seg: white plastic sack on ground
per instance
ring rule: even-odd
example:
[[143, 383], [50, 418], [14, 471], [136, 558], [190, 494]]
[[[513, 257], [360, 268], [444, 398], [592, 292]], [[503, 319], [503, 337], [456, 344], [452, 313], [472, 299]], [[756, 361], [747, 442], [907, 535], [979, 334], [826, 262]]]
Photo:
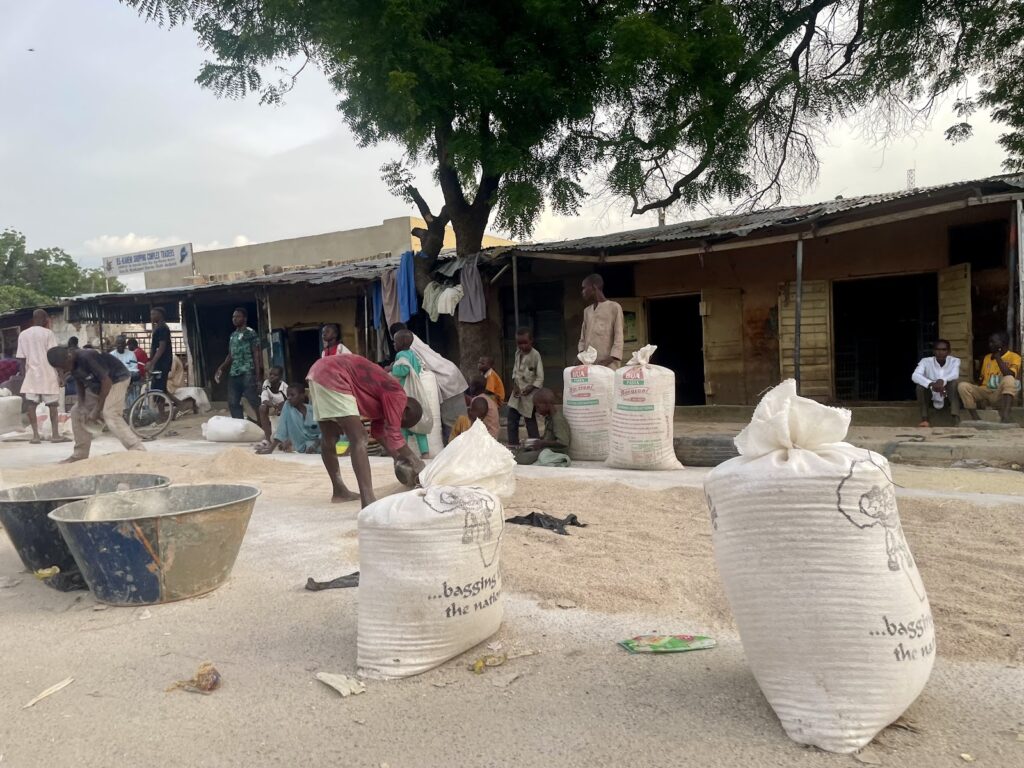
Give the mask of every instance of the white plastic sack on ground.
[[404, 677], [430, 670], [490, 637], [499, 629], [503, 617], [500, 547], [505, 518], [498, 493], [514, 492], [514, 462], [509, 451], [492, 439], [481, 421], [450, 444], [419, 476], [425, 488], [384, 498], [363, 509], [358, 518], [360, 565], [357, 641], [357, 661], [361, 674], [372, 677]]
[[20, 396], [0, 396], [0, 434], [22, 429], [22, 414], [24, 402]]
[[424, 487], [437, 486], [472, 486], [482, 488], [501, 497], [509, 497], [515, 493], [514, 471], [516, 464], [511, 452], [492, 437], [483, 422], [478, 420], [466, 431], [451, 441], [420, 474], [420, 482]]
[[645, 470], [665, 470], [678, 469], [682, 466], [674, 454], [673, 429], [675, 402], [675, 375], [670, 369], [652, 364], [649, 361], [657, 347], [648, 344], [636, 352], [627, 365], [615, 371], [614, 402], [611, 419], [610, 441], [607, 464], [612, 467]]
[[580, 365], [565, 368], [563, 372], [563, 413], [570, 426], [572, 437], [569, 454], [573, 460], [605, 461], [608, 457], [612, 407], [615, 385], [615, 372], [608, 367], [593, 365], [597, 358], [597, 351], [591, 346], [579, 355]]
[[202, 425], [202, 434], [207, 441], [216, 442], [256, 442], [265, 439], [263, 431], [258, 425], [245, 419], [238, 419], [222, 416], [214, 416]]
[[430, 402], [421, 403], [425, 411], [429, 411], [433, 423], [430, 431], [427, 436], [430, 455], [436, 458], [445, 447], [443, 442], [440, 399], [436, 375], [424, 368], [419, 377], [420, 383]]
[[848, 411], [827, 407], [798, 396], [792, 379], [771, 390], [758, 405], [751, 422], [735, 440], [741, 455], [718, 466], [706, 477], [705, 488], [712, 521], [715, 558], [755, 678], [791, 739], [840, 754], [855, 752], [904, 712], [922, 691], [935, 658], [935, 636], [928, 599], [901, 527], [888, 462], [881, 456], [843, 442], [851, 419]]

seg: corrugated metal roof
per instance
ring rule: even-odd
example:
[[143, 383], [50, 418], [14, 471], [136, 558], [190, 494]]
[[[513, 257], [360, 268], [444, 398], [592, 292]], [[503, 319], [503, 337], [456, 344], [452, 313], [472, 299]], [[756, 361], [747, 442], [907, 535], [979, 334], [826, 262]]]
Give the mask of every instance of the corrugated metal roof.
[[966, 181], [896, 192], [837, 199], [809, 205], [779, 207], [753, 212], [716, 217], [583, 238], [518, 246], [515, 250], [521, 253], [553, 253], [590, 252], [626, 250], [650, 244], [691, 240], [705, 240], [726, 237], [743, 237], [760, 230], [793, 226], [802, 223], [902, 201], [920, 200], [923, 205], [934, 198], [959, 190], [972, 193], [980, 187], [987, 194], [1024, 190], [1024, 175], [1008, 174], [971, 181]]
[[378, 259], [347, 263], [325, 267], [313, 267], [266, 275], [260, 275], [228, 281], [117, 293], [104, 293], [83, 295], [70, 298], [68, 302], [82, 302], [114, 297], [156, 297], [228, 289], [241, 289], [277, 285], [292, 285], [297, 284], [318, 285], [345, 282], [359, 282], [376, 280], [383, 273], [399, 266], [402, 257], [389, 255]]

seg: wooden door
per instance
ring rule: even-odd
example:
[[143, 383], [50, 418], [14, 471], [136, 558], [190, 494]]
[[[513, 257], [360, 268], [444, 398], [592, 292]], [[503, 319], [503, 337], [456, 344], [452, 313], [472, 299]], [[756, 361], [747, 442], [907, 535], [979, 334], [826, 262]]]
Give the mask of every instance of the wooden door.
[[961, 380], [970, 380], [974, 376], [973, 353], [973, 337], [970, 264], [966, 263], [940, 270], [938, 274], [938, 307], [939, 311], [938, 324], [939, 336], [949, 341], [952, 355], [961, 358]]
[[747, 403], [744, 370], [742, 302], [742, 290], [730, 288], [714, 288], [702, 290], [700, 310], [703, 328], [704, 390], [708, 404], [743, 404]]
[[[803, 285], [800, 359], [801, 377], [799, 392], [803, 396], [820, 400], [829, 400], [833, 398], [833, 374], [831, 316], [831, 281], [805, 281]], [[796, 283], [786, 283], [780, 287], [779, 300], [779, 336], [780, 368], [783, 380], [794, 377], [794, 357], [796, 318]]]

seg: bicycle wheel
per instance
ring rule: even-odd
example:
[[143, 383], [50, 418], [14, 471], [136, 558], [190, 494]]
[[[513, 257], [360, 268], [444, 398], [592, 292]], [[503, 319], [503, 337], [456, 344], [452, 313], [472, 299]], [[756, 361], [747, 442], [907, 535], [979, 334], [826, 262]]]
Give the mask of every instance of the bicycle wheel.
[[137, 436], [145, 440], [150, 440], [155, 438], [167, 429], [173, 419], [174, 413], [174, 407], [172, 402], [166, 394], [156, 391], [150, 391], [140, 396], [131, 406], [128, 422], [131, 429]]

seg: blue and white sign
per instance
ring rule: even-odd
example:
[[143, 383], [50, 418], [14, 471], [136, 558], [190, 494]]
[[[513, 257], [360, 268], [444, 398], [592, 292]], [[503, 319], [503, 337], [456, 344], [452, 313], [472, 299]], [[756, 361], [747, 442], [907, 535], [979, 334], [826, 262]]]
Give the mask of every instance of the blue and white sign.
[[153, 250], [103, 258], [103, 265], [104, 273], [108, 277], [180, 267], [191, 267], [193, 260], [192, 243], [157, 248]]

